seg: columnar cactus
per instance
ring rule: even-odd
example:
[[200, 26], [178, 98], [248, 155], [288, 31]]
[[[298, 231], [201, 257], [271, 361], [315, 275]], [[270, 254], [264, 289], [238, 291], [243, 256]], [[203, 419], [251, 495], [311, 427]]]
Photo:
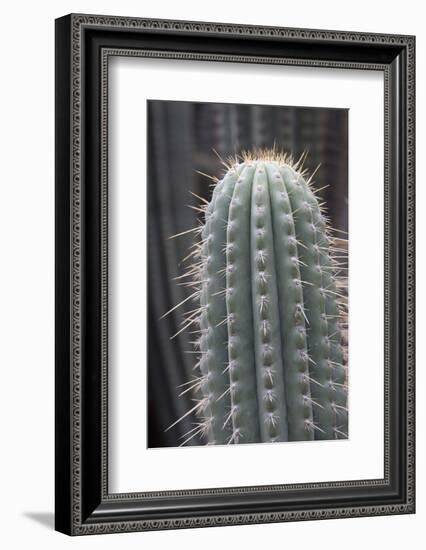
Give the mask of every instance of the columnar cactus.
[[228, 165], [226, 174], [215, 186], [210, 202], [203, 202], [204, 221], [195, 231], [201, 236], [189, 256], [194, 260], [188, 274], [193, 280], [188, 284], [197, 288], [192, 296], [200, 305], [186, 318], [185, 325], [197, 326], [200, 375], [189, 383], [185, 391], [196, 390], [201, 396], [194, 408], [200, 419], [185, 441], [201, 433], [208, 444], [249, 443], [348, 438], [347, 386], [342, 339], [342, 310], [345, 293], [338, 275], [342, 266], [343, 248], [338, 248], [315, 193], [299, 162], [294, 164], [283, 154], [262, 151], [255, 154], [247, 154]]

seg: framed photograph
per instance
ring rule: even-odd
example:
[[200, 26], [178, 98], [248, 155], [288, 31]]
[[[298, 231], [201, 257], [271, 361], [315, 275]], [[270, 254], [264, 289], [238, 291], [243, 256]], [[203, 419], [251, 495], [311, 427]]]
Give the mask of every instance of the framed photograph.
[[407, 36], [71, 14], [56, 21], [56, 530], [73, 535], [414, 513], [414, 318], [415, 38]]

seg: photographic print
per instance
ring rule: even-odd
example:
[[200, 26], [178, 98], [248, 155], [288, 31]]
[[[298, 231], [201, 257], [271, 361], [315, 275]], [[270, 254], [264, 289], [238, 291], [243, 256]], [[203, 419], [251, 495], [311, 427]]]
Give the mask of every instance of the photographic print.
[[149, 100], [148, 108], [148, 343], [148, 448], [159, 447], [273, 443], [345, 439], [349, 438], [348, 352], [348, 109]]
[[411, 36], [72, 14], [56, 19], [56, 164], [55, 529], [71, 535], [78, 535], [415, 513], [414, 370], [414, 278], [415, 36]]
[[415, 36], [73, 14], [56, 19], [56, 141], [55, 502], [55, 529], [70, 535], [78, 535], [415, 513], [414, 289]]

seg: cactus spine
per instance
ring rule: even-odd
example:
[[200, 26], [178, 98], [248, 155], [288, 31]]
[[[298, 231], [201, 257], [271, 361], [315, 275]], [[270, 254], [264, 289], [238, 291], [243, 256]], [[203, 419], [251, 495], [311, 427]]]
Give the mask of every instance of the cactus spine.
[[282, 153], [264, 151], [246, 155], [228, 165], [224, 178], [215, 185], [211, 201], [203, 205], [204, 222], [196, 231], [201, 235], [190, 256], [199, 262], [190, 268], [189, 274], [194, 280], [187, 284], [198, 287], [194, 295], [200, 306], [190, 315], [189, 324], [198, 323], [199, 375], [190, 386], [202, 395], [195, 408], [201, 420], [188, 435], [188, 439], [200, 433], [204, 435], [208, 444], [272, 442], [347, 438], [348, 428], [346, 375], [341, 327], [345, 296], [341, 294], [342, 280], [338, 275], [342, 265], [336, 258], [345, 252], [336, 248], [336, 243], [315, 193], [301, 168], [302, 161], [294, 164]]

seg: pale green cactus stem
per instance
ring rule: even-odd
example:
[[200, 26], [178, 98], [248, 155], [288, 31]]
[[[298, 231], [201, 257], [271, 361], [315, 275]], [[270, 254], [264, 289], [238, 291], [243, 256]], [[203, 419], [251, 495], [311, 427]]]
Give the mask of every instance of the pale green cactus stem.
[[188, 436], [205, 435], [208, 444], [271, 442], [348, 438], [346, 369], [343, 363], [340, 303], [345, 297], [337, 283], [338, 267], [333, 256], [333, 241], [319, 203], [298, 162], [294, 164], [284, 155], [263, 151], [234, 160], [223, 179], [216, 185], [210, 202], [204, 205], [205, 217], [197, 250], [199, 266], [189, 270], [200, 286], [195, 298], [199, 300], [198, 320], [201, 375], [192, 386], [202, 397], [195, 408], [201, 419]]

